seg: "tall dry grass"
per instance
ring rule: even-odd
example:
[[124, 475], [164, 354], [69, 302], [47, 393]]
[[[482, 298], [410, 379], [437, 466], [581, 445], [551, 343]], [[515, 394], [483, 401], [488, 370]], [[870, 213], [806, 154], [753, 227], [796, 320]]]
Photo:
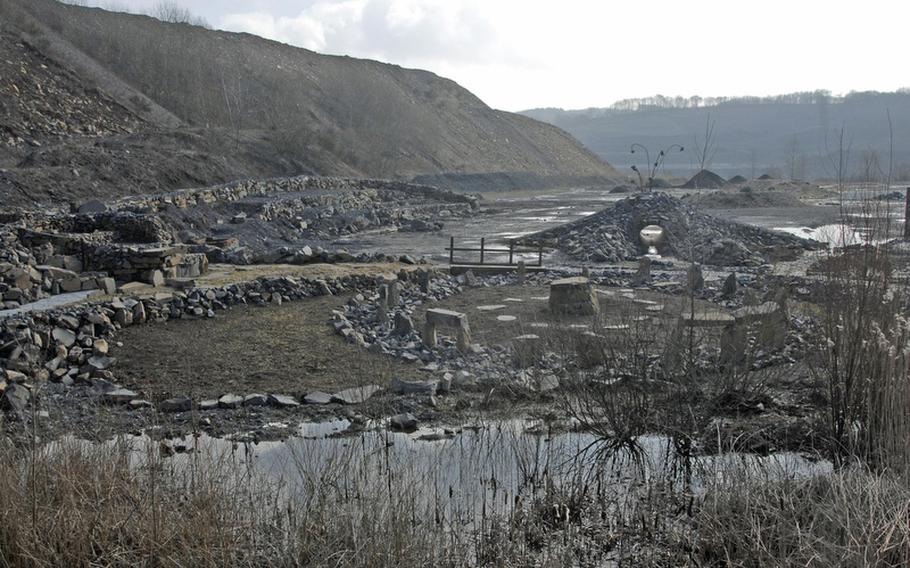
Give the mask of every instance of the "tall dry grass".
[[910, 565], [910, 488], [906, 478], [876, 473], [864, 468], [837, 471], [826, 476], [780, 479], [736, 478], [708, 486], [692, 520], [695, 528], [691, 545], [697, 553], [700, 565], [735, 567], [904, 567]]

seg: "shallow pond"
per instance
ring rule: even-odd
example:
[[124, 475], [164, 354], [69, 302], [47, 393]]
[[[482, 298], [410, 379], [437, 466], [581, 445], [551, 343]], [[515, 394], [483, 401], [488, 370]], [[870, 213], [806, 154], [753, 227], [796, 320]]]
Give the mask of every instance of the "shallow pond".
[[[682, 487], [684, 467], [673, 455], [667, 439], [656, 435], [639, 438], [639, 452], [595, 458], [596, 438], [590, 433], [548, 430], [545, 424], [516, 419], [480, 422], [453, 429], [422, 429], [412, 433], [391, 432], [382, 425], [351, 433], [347, 420], [302, 425], [298, 435], [282, 441], [251, 443], [205, 437], [190, 437], [173, 442], [185, 453], [175, 455], [174, 460], [188, 460], [194, 455], [228, 457], [278, 482], [291, 495], [311, 500], [314, 492], [329, 491], [338, 498], [381, 492], [394, 492], [411, 498], [417, 509], [462, 525], [490, 515], [510, 513], [518, 502], [531, 498], [555, 484], [568, 484], [578, 480], [595, 481], [598, 486], [619, 496], [655, 476]], [[733, 475], [749, 475], [779, 477], [820, 475], [831, 471], [831, 464], [788, 452], [766, 456], [732, 453], [697, 458], [689, 464], [692, 473], [690, 489], [697, 490], [705, 482]]]

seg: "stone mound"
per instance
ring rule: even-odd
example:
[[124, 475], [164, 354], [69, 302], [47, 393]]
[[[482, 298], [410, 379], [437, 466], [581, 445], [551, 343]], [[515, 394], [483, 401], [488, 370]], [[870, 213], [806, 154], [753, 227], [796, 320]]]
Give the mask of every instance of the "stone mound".
[[767, 174], [763, 174], [757, 179], [760, 180], [769, 180], [774, 179], [771, 175]]
[[614, 206], [568, 224], [530, 235], [522, 241], [528, 243], [555, 243], [558, 249], [577, 260], [596, 262], [615, 262], [636, 258], [646, 252], [640, 243], [639, 233], [643, 227], [652, 224], [660, 225], [665, 231], [664, 243], [659, 247], [660, 254], [709, 265], [722, 266], [756, 265], [778, 257], [792, 257], [794, 253], [819, 247], [820, 243], [752, 226], [719, 219], [699, 212], [681, 200], [660, 192], [636, 195], [617, 202]]
[[687, 189], [718, 189], [725, 186], [726, 182], [723, 178], [707, 169], [703, 169], [696, 174], [680, 187]]
[[736, 175], [728, 180], [727, 179], [727, 184], [736, 184], [745, 183], [747, 180], [744, 176], [740, 175]]

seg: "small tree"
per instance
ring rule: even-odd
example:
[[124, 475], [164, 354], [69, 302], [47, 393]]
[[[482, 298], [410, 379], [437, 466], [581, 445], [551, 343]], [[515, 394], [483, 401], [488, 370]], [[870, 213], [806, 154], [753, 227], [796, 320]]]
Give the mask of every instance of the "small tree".
[[656, 159], [652, 162], [648, 148], [638, 143], [631, 145], [631, 153], [636, 155], [636, 149], [644, 153], [647, 161], [647, 180], [645, 180], [644, 175], [637, 165], [634, 165], [630, 168], [637, 174], [639, 191], [643, 192], [652, 190], [657, 173], [662, 168], [666, 155], [672, 151], [684, 152], [684, 147], [677, 144], [673, 144], [665, 149], [661, 149], [658, 154]]
[[698, 172], [710, 167], [717, 149], [715, 130], [715, 121], [712, 120], [709, 112], [706, 117], [704, 137], [701, 140], [698, 134], [694, 134], [694, 150], [698, 164]]
[[151, 15], [159, 20], [170, 23], [179, 23], [204, 27], [208, 27], [207, 22], [203, 18], [193, 15], [189, 9], [181, 6], [172, 0], [160, 0], [153, 9]]

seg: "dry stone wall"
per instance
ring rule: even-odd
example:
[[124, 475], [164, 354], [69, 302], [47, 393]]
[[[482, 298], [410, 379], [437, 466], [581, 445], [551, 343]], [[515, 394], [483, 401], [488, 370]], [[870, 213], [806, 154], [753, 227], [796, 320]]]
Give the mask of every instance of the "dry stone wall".
[[15, 416], [23, 417], [30, 400], [44, 381], [58, 382], [68, 386], [84, 385], [97, 390], [106, 403], [128, 403], [137, 395], [127, 396], [128, 391], [116, 385], [116, 359], [109, 354], [109, 347], [122, 327], [177, 319], [214, 317], [216, 311], [240, 304], [264, 305], [316, 296], [337, 294], [350, 290], [375, 287], [373, 277], [356, 275], [330, 280], [285, 277], [267, 278], [215, 288], [194, 288], [184, 293], [160, 293], [148, 298], [125, 297], [59, 310], [26, 314], [0, 320], [0, 404]]
[[[385, 180], [358, 179], [310, 176], [287, 177], [262, 180], [244, 180], [213, 187], [187, 189], [153, 196], [135, 196], [122, 199], [112, 204], [113, 208], [122, 210], [140, 212], [156, 212], [170, 206], [186, 208], [198, 205], [236, 202], [249, 197], [264, 196], [279, 193], [310, 192], [321, 190], [337, 192], [341, 190], [371, 192], [375, 195], [391, 192], [401, 193], [411, 197], [457, 204], [465, 204], [473, 208], [477, 208], [477, 200], [474, 196], [463, 195], [429, 186]], [[327, 204], [331, 199], [331, 193], [325, 197]]]

